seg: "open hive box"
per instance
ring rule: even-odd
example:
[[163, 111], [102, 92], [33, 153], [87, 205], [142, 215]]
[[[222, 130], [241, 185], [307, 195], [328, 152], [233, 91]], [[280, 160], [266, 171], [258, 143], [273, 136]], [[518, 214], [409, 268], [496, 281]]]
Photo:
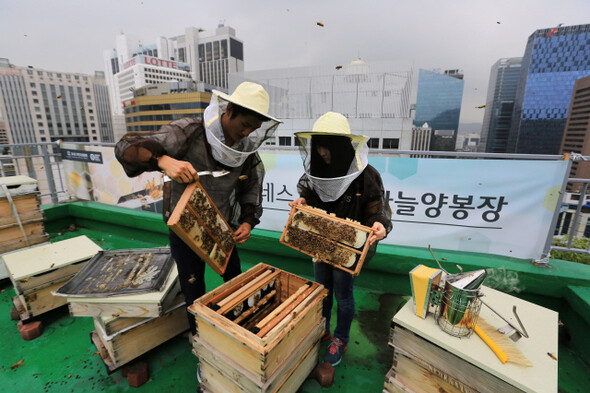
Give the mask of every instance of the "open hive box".
[[352, 220], [339, 218], [322, 210], [305, 205], [296, 205], [291, 211], [288, 221], [280, 238], [280, 242], [312, 257], [317, 260], [330, 264], [355, 276], [359, 274], [369, 248], [368, 238], [373, 233], [372, 229]]
[[39, 193], [36, 180], [25, 176], [11, 176], [7, 177], [0, 177], [0, 253], [6, 252], [41, 243], [49, 241], [49, 237], [45, 231], [43, 222], [44, 216], [39, 204]]
[[52, 295], [52, 292], [62, 286], [83, 268], [89, 260], [103, 250], [85, 235], [49, 244], [41, 245], [18, 250], [5, 254], [1, 257], [4, 261], [17, 296], [12, 299], [21, 320], [26, 320], [67, 304], [66, 298]]
[[328, 292], [323, 286], [279, 269], [261, 263], [198, 299], [188, 309], [195, 316], [197, 332], [193, 342], [195, 354], [200, 358], [202, 386], [207, 392], [295, 392], [316, 364], [319, 351], [319, 341], [325, 327], [325, 321], [321, 314], [323, 299]]
[[99, 251], [80, 272], [64, 285], [57, 290], [54, 294], [65, 298], [69, 304], [70, 315], [77, 317], [107, 317], [148, 318], [161, 316], [165, 311], [169, 309], [180, 289], [177, 268], [172, 258], [168, 247], [156, 248]]
[[178, 202], [167, 223], [170, 229], [177, 235], [196, 253], [219, 274], [224, 274], [231, 253], [235, 244], [234, 235], [229, 225], [220, 213], [200, 183], [196, 182], [188, 185]]
[[94, 317], [95, 330], [90, 333], [91, 339], [98, 351], [109, 373], [130, 362], [152, 349], [185, 331], [189, 328], [186, 316], [186, 309], [183, 295], [179, 294], [174, 300], [169, 309], [160, 317], [144, 318], [118, 316], [114, 317]]

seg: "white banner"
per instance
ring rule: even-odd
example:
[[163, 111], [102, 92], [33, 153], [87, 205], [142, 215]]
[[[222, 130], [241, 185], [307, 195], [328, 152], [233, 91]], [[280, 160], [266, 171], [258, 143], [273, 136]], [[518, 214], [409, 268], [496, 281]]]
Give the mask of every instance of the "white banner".
[[84, 156], [86, 150], [101, 154], [102, 163], [75, 161], [64, 159], [63, 164], [67, 185], [68, 195], [79, 199], [94, 201], [136, 209], [152, 211], [160, 213], [162, 204], [162, 174], [158, 172], [146, 172], [134, 178], [127, 177], [122, 167], [115, 157], [113, 147], [91, 146], [82, 146], [63, 143], [61, 147], [78, 153], [80, 157]]
[[[431, 244], [432, 248], [502, 255], [525, 259], [536, 259], [540, 258], [559, 196], [559, 192], [567, 170], [567, 161], [474, 160], [470, 159], [434, 159], [370, 157], [369, 161], [381, 174], [388, 199], [394, 214], [392, 218], [394, 229], [382, 243], [425, 248]], [[264, 183], [264, 213], [258, 228], [282, 232], [288, 218], [288, 202], [298, 197], [296, 185], [303, 171], [299, 154], [261, 154], [267, 171]]]

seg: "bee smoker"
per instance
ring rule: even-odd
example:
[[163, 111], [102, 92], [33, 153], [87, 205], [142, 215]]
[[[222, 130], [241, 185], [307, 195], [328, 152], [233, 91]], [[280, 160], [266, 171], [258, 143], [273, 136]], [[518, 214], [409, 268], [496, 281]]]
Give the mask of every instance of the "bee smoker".
[[410, 272], [410, 277], [413, 299], [416, 306], [416, 314], [423, 318], [432, 312], [439, 327], [448, 334], [458, 337], [467, 337], [471, 335], [477, 322], [482, 303], [486, 306], [509, 325], [499, 330], [515, 341], [523, 336], [529, 338], [516, 312], [516, 306], [512, 310], [522, 330], [518, 329], [481, 299], [484, 295], [480, 292], [480, 288], [488, 272], [484, 269], [464, 273], [459, 265], [460, 273], [451, 274], [444, 270], [429, 245], [429, 249], [440, 269], [430, 268], [420, 264]]

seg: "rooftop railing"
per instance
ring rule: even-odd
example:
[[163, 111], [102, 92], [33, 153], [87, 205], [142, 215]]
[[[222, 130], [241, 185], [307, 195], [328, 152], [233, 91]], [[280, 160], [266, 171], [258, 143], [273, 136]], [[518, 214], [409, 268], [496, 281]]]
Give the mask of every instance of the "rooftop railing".
[[[41, 202], [45, 204], [54, 204], [76, 198], [68, 192], [68, 184], [64, 170], [64, 159], [58, 142], [48, 143], [9, 144], [0, 145], [0, 176], [22, 175], [37, 179], [39, 187]], [[587, 249], [582, 249], [573, 247], [574, 238], [584, 236], [585, 231], [590, 233], [589, 214], [585, 211], [584, 207], [590, 179], [578, 179], [566, 177], [563, 182], [551, 226], [556, 232], [550, 231], [545, 242], [542, 259], [535, 261], [542, 265], [547, 263], [551, 250], [568, 251], [583, 253], [590, 255], [590, 244]], [[524, 160], [564, 160], [570, 157], [561, 155], [511, 154], [496, 153], [423, 151], [375, 149], [370, 149], [371, 156], [432, 158]], [[297, 147], [265, 145], [260, 151], [267, 153], [286, 152], [297, 152]], [[116, 144], [110, 143], [67, 142], [69, 146], [99, 146], [111, 148]], [[552, 241], [555, 235], [568, 236], [566, 246], [551, 246]], [[576, 183], [582, 184], [581, 191], [567, 194], [568, 187]], [[571, 168], [571, 162], [590, 158], [574, 155], [569, 161], [567, 174]], [[575, 202], [575, 195], [583, 195]], [[565, 199], [566, 194], [571, 197]]]

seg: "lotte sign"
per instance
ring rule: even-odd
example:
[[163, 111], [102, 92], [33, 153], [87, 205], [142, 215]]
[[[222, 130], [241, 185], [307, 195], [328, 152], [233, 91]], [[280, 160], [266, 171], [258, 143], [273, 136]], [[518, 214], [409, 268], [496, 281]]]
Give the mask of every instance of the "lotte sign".
[[185, 70], [189, 65], [185, 63], [178, 62], [170, 60], [153, 57], [149, 56], [142, 55], [140, 56], [136, 56], [128, 61], [124, 65], [124, 70], [137, 64], [146, 64], [155, 66], [160, 67], [171, 68], [181, 70]]

